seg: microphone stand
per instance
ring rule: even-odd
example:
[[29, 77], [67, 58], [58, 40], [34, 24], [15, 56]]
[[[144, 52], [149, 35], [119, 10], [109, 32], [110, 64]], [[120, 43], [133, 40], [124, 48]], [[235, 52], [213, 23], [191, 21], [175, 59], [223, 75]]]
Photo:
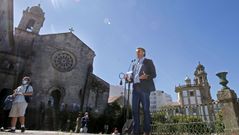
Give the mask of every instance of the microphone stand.
[[119, 75], [121, 80], [120, 83], [120, 85], [123, 85], [122, 80], [124, 80], [124, 90], [123, 99], [124, 97], [123, 104], [123, 112], [122, 110], [123, 115], [123, 119], [125, 124], [124, 125], [122, 132], [123, 134], [123, 132], [128, 135], [129, 129], [131, 124], [130, 123], [130, 110], [129, 112], [130, 106], [130, 101], [129, 103], [130, 95], [130, 90], [132, 82], [133, 81], [129, 81], [123, 77], [126, 75], [124, 73], [120, 73], [120, 75]]
[[[124, 81], [124, 85], [123, 100], [123, 109], [122, 110], [124, 123], [125, 123], [128, 117], [127, 116], [128, 112], [127, 114], [128, 110], [127, 112], [128, 108], [128, 106], [127, 108], [128, 104], [128, 98], [126, 98], [127, 94], [126, 95], [127, 91], [127, 80], [124, 78], [125, 74], [123, 73], [121, 73], [119, 74], [120, 82], [121, 87], [123, 85], [123, 81]], [[125, 105], [127, 104], [127, 106]]]
[[130, 102], [129, 103], [130, 95], [130, 90], [132, 81], [125, 81], [126, 84], [128, 84], [127, 97], [127, 101], [126, 108], [127, 106], [126, 111], [126, 121], [129, 120], [129, 114], [130, 116], [129, 112]]
[[[128, 129], [130, 126], [129, 121], [130, 123], [130, 117], [129, 119], [130, 113], [129, 115], [130, 111], [129, 113], [130, 101], [129, 103], [130, 95], [130, 90], [132, 82], [133, 81], [129, 81], [126, 77], [125, 79], [126, 74], [122, 72], [119, 75], [120, 81], [120, 85], [123, 85], [123, 79], [124, 81], [124, 90], [123, 99], [124, 97], [123, 104], [123, 115], [124, 123], [125, 123], [123, 128], [123, 130], [125, 126], [125, 131], [122, 131], [122, 133], [125, 132], [127, 133], [129, 129]], [[133, 63], [136, 60], [132, 60], [127, 73], [129, 73], [130, 69], [131, 68]], [[127, 88], [128, 86], [128, 90]]]

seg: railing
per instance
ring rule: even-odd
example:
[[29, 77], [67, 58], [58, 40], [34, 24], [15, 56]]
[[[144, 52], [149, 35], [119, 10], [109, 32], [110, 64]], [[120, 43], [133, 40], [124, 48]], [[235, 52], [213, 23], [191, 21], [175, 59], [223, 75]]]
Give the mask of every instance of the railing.
[[170, 106], [162, 107], [159, 111], [152, 114], [152, 134], [155, 135], [198, 135], [223, 134], [224, 132], [224, 125], [222, 121], [222, 115], [220, 109], [221, 111], [222, 104], [216, 103], [211, 103], [213, 104], [203, 105], [198, 105], [182, 106], [184, 107], [178, 106]]

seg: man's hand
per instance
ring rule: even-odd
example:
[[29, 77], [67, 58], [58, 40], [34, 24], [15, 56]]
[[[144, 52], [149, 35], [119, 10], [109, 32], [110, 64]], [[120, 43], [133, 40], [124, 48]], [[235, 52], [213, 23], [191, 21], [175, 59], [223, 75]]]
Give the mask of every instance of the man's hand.
[[131, 79], [129, 75], [127, 74], [125, 74], [124, 79], [128, 81], [129, 82], [131, 82]]
[[144, 70], [143, 72], [143, 75], [140, 76], [139, 79], [144, 80], [148, 79], [148, 76], [150, 75], [145, 74]]
[[126, 73], [123, 78], [126, 79], [127, 79], [128, 75]]

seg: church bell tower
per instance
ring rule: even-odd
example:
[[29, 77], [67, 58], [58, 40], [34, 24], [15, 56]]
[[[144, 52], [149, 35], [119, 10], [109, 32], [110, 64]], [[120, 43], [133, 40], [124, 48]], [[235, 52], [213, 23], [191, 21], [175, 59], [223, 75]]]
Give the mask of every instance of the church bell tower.
[[205, 86], [209, 86], [209, 85], [207, 77], [207, 73], [205, 71], [205, 67], [199, 63], [194, 73], [195, 77], [194, 79], [194, 83], [197, 85]]
[[45, 14], [41, 8], [39, 3], [39, 5], [38, 6], [34, 6], [30, 8], [29, 7], [25, 10], [23, 12], [23, 17], [22, 17], [20, 22], [18, 26], [18, 29], [24, 30], [30, 32], [34, 33], [35, 34], [39, 34], [39, 32], [41, 28], [43, 25], [45, 19], [44, 14]]
[[199, 61], [199, 63], [194, 73], [195, 77], [194, 76], [194, 81], [195, 85], [200, 86], [202, 98], [202, 100], [203, 98], [202, 103], [207, 104], [211, 103], [212, 101], [211, 95], [210, 93], [210, 89], [211, 87], [209, 83], [207, 78], [207, 74], [205, 70], [205, 68]]

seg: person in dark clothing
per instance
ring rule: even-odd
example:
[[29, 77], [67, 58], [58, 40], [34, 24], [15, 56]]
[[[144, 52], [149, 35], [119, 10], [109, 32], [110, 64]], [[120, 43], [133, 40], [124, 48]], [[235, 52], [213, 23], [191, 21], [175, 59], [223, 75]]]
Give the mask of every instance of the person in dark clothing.
[[88, 129], [88, 123], [89, 119], [88, 112], [85, 112], [84, 118], [83, 116], [81, 119], [81, 127], [80, 132], [83, 133], [87, 133]]
[[138, 135], [141, 134], [140, 127], [140, 103], [141, 103], [143, 107], [144, 117], [144, 135], [149, 135], [151, 130], [150, 126], [151, 118], [149, 109], [150, 105], [150, 99], [149, 99], [151, 91], [155, 91], [155, 87], [153, 79], [156, 77], [156, 72], [155, 67], [151, 59], [149, 59], [145, 58], [146, 54], [146, 52], [144, 48], [137, 48], [136, 50], [136, 54], [137, 58], [132, 68], [132, 73], [130, 77], [126, 77], [127, 80], [133, 83], [132, 102], [133, 125], [133, 129], [134, 135]]
[[60, 127], [61, 131], [67, 131], [67, 126], [68, 128], [67, 124], [68, 126], [67, 122], [69, 117], [68, 114], [68, 109], [67, 111], [68, 107], [68, 106], [69, 105], [65, 104], [63, 109], [60, 113]]
[[1, 102], [0, 108], [1, 106], [0, 114], [1, 120], [0, 125], [1, 123], [0, 128], [1, 126], [0, 131], [3, 131], [8, 128], [8, 127], [10, 123], [10, 118], [8, 116], [11, 109], [12, 101], [13, 103], [14, 97], [11, 95], [10, 95], [6, 97], [5, 98], [4, 102]]

